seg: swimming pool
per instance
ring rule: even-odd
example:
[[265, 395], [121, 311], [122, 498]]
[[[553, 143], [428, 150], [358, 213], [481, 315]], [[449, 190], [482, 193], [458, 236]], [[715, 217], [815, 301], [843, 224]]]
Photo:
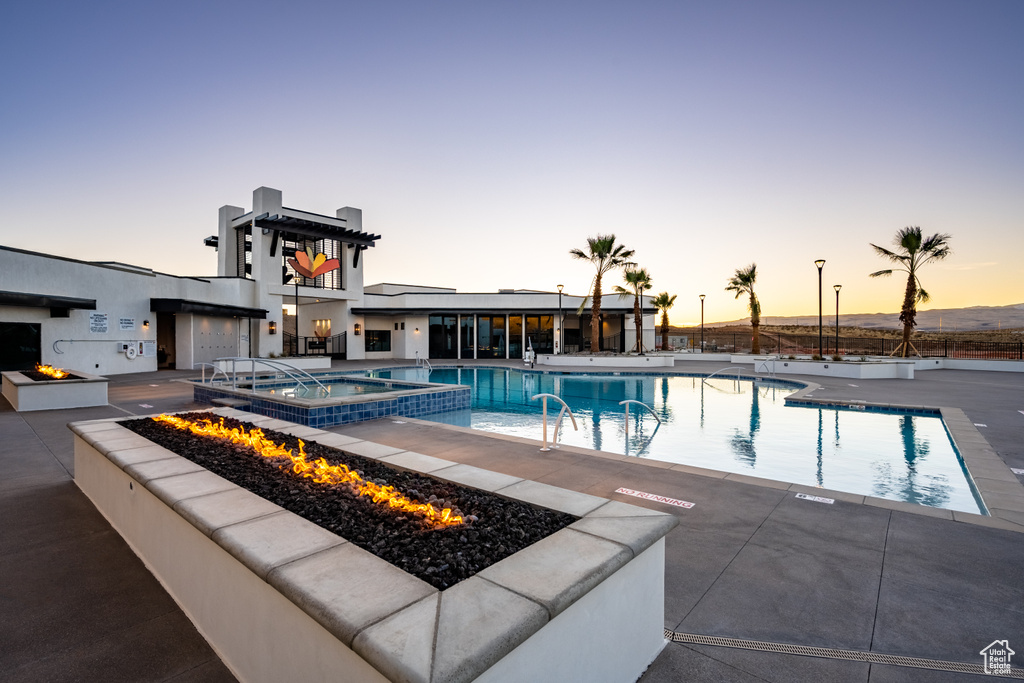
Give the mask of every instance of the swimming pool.
[[[786, 397], [798, 389], [792, 383], [679, 376], [550, 374], [508, 368], [436, 368], [428, 375], [425, 368], [396, 368], [365, 373], [373, 378], [469, 385], [472, 389], [471, 409], [421, 416], [429, 420], [540, 440], [542, 419], [540, 401], [530, 401], [535, 394], [550, 393], [561, 397], [573, 411], [580, 429], [575, 433], [567, 416], [559, 435], [559, 443], [623, 454], [955, 510], [987, 514], [939, 416], [784, 405]], [[649, 405], [662, 420], [661, 424], [639, 406], [631, 405], [628, 437], [622, 400], [635, 399]], [[549, 437], [560, 406], [549, 401]]]

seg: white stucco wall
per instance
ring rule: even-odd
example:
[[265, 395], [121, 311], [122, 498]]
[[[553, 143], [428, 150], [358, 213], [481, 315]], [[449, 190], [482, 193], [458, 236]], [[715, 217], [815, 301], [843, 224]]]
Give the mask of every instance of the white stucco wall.
[[[27, 252], [0, 249], [0, 290], [96, 300], [96, 311], [71, 309], [67, 318], [51, 318], [49, 308], [0, 306], [0, 322], [39, 322], [41, 329], [41, 362], [100, 375], [156, 371], [158, 364], [157, 356], [129, 358], [119, 350], [122, 343], [131, 343], [137, 347], [140, 341], [157, 341], [157, 313], [151, 311], [151, 298], [181, 299], [221, 305], [253, 307], [254, 283], [236, 278], [184, 278], [119, 264], [102, 265]], [[190, 316], [179, 314], [175, 317], [177, 368], [191, 368], [197, 351], [188, 348], [196, 342]], [[107, 332], [90, 331], [92, 313], [106, 313]], [[203, 345], [221, 347], [217, 351], [230, 350], [221, 333], [216, 343], [205, 337]], [[231, 348], [238, 351], [238, 322], [232, 318], [220, 318], [233, 322], [234, 336]], [[121, 318], [133, 322], [132, 329], [121, 329]]]

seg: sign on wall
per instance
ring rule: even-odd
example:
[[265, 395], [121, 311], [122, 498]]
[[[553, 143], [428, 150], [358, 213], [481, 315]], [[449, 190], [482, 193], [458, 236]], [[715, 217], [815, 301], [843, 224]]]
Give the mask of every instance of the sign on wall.
[[155, 357], [157, 354], [157, 346], [155, 341], [140, 341], [141, 349], [141, 355], [144, 357]]
[[109, 325], [108, 322], [108, 313], [92, 312], [91, 311], [89, 321], [89, 331], [92, 333], [107, 333]]
[[120, 331], [130, 331], [136, 329], [136, 319], [133, 317], [120, 317], [119, 320]]

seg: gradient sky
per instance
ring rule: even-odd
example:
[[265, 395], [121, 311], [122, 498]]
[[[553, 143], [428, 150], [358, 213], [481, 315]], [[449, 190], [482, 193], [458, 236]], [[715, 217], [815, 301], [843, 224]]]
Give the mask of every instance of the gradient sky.
[[763, 317], [817, 313], [817, 258], [824, 258], [825, 311], [835, 311], [831, 284], [842, 283], [842, 312], [898, 311], [905, 281], [867, 278], [883, 266], [868, 242], [887, 245], [901, 226], [951, 234], [954, 256], [921, 272], [935, 308], [1024, 303], [1024, 2], [1013, 0], [834, 2], [337, 2], [39, 2], [5, 7], [5, 39], [0, 46], [0, 244], [89, 260], [118, 260], [184, 276], [216, 274], [215, 253], [201, 242], [216, 231], [218, 207], [228, 203], [250, 208], [252, 189], [264, 185], [283, 190], [285, 205], [330, 214], [345, 204], [364, 209], [364, 229], [383, 237], [366, 256], [366, 280], [455, 287], [464, 292], [517, 288], [586, 293], [593, 269], [567, 255], [593, 234], [613, 232], [654, 276], [654, 291], [679, 295], [670, 317], [675, 325], [700, 320], [698, 294], [705, 292], [707, 321], [743, 318], [746, 304], [723, 290], [734, 269], [756, 261]]

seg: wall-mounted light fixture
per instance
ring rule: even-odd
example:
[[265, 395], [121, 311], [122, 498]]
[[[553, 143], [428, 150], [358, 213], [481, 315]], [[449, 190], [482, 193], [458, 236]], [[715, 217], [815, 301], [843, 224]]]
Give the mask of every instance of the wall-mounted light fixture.
[[419, 333], [419, 328], [417, 328], [419, 327], [415, 328], [415, 332], [418, 333]]
[[150, 324], [149, 320], [144, 320], [142, 324], [142, 329], [148, 331]]
[[354, 335], [358, 337], [361, 333], [361, 325], [357, 322], [354, 326]]
[[268, 322], [269, 334], [272, 335], [276, 335], [277, 331], [277, 322], [272, 320]]

